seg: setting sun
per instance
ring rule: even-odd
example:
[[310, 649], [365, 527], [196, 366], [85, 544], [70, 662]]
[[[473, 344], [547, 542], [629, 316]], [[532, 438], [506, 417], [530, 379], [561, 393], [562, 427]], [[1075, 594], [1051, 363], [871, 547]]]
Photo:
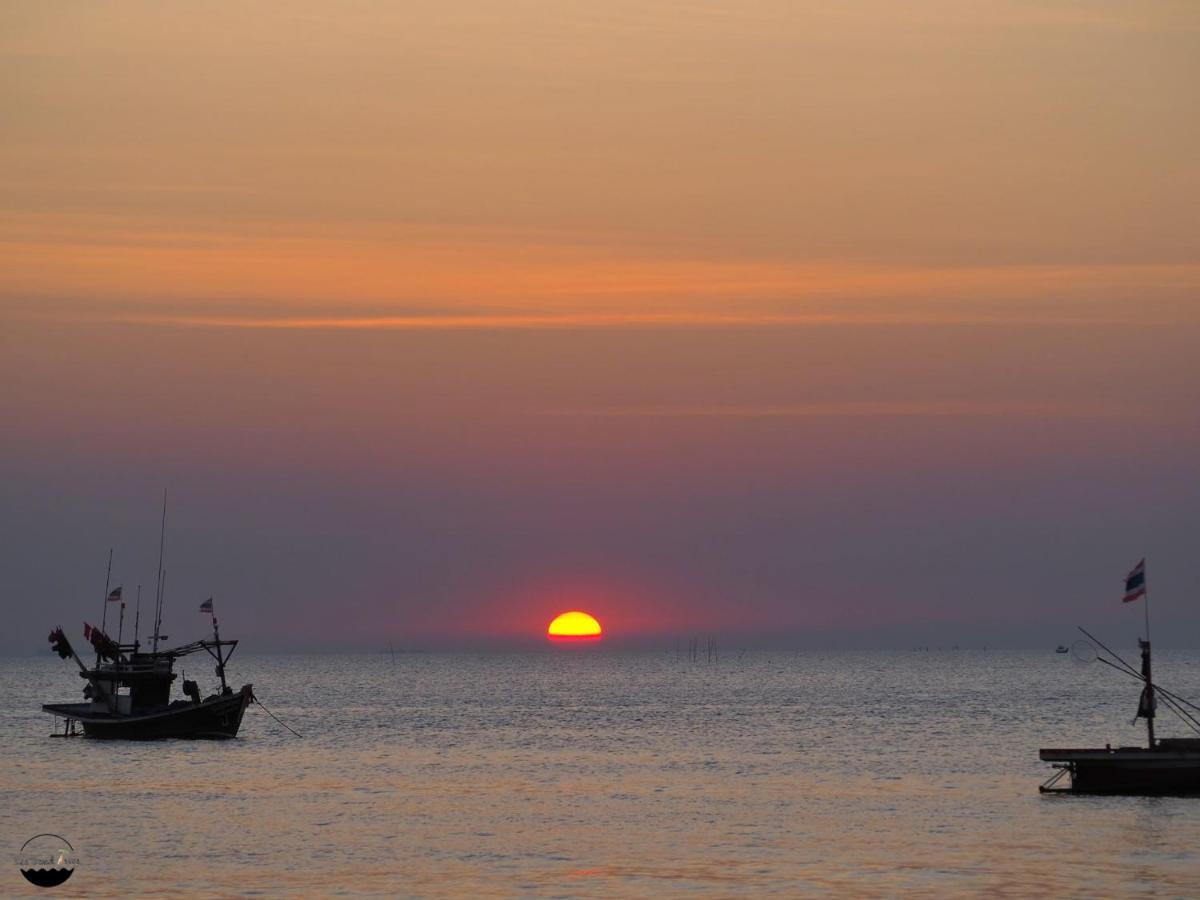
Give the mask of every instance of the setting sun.
[[602, 628], [597, 619], [587, 613], [579, 611], [569, 611], [560, 614], [550, 622], [547, 631], [547, 637], [554, 641], [590, 641], [599, 640], [602, 635]]

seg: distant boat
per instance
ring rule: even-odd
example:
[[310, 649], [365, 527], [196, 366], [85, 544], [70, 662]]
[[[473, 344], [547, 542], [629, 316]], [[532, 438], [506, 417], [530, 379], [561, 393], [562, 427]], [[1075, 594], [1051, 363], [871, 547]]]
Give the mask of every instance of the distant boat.
[[1056, 647], [1056, 654], [1065, 654], [1069, 652], [1069, 648], [1066, 646], [1061, 644]]
[[[1139, 672], [1087, 632], [1080, 629], [1106, 655], [1100, 656], [1091, 644], [1086, 645], [1093, 658], [1140, 681], [1142, 688], [1136, 716], [1146, 720], [1148, 742], [1146, 747], [1060, 748], [1044, 748], [1039, 751], [1040, 760], [1053, 764], [1056, 772], [1038, 788], [1042, 793], [1072, 793], [1150, 795], [1175, 795], [1200, 794], [1200, 737], [1156, 739], [1154, 726], [1159, 700], [1200, 736], [1200, 707], [1153, 682], [1148, 610], [1145, 618], [1147, 639], [1138, 641], [1141, 654], [1141, 668]], [[1144, 561], [1126, 579], [1126, 600], [1145, 598]], [[1069, 783], [1063, 787], [1058, 783], [1069, 776]]]

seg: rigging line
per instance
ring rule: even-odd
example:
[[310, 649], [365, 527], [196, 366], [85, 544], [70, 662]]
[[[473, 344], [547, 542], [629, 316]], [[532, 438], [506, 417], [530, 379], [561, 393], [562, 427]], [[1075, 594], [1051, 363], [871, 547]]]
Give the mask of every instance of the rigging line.
[[1200, 711], [1200, 707], [1184, 698], [1181, 697], [1166, 689], [1161, 687], [1156, 684], [1155, 687], [1156, 691], [1162, 692], [1171, 698], [1195, 710]]
[[260, 701], [256, 695], [252, 694], [252, 699], [273, 719], [279, 724], [297, 737], [302, 737], [301, 735], [277, 717]]
[[1170, 708], [1187, 721], [1200, 733], [1200, 720], [1197, 720], [1195, 716], [1181, 708], [1178, 704], [1172, 697], [1164, 695], [1162, 699]]
[[[1155, 692], [1162, 695], [1162, 699], [1167, 706], [1195, 730], [1200, 734], [1200, 720], [1180, 708], [1176, 703], [1182, 703], [1197, 708], [1192, 704], [1155, 684]], [[1126, 671], [1108, 660], [1097, 656], [1097, 661], [1102, 662], [1120, 673], [1136, 679], [1145, 683], [1144, 677], [1135, 671]]]
[[1119, 673], [1136, 679], [1140, 681], [1144, 681], [1143, 676], [1138, 672], [1125, 669], [1102, 657], [1097, 657], [1096, 660], [1114, 669]]
[[1172, 701], [1168, 697], [1161, 698], [1168, 708], [1195, 731], [1200, 734], [1200, 725], [1195, 718], [1181, 709]]
[[1160, 689], [1156, 689], [1156, 692], [1163, 695], [1160, 699], [1175, 713], [1195, 730], [1200, 734], [1200, 722], [1190, 713], [1182, 709], [1179, 705], [1172, 697], [1167, 695]]
[[1140, 671], [1128, 663], [1117, 654], [1083, 628], [1077, 625], [1078, 630], [1098, 645], [1124, 666], [1130, 672], [1141, 679]]
[[[1153, 683], [1155, 691], [1164, 694], [1174, 700], [1192, 709], [1200, 711], [1200, 706], [1178, 695], [1157, 683]], [[1101, 657], [1097, 656], [1097, 660], [1113, 668], [1117, 671], [1143, 681], [1145, 680], [1141, 673], [1121, 660], [1125, 667], [1124, 669]], [[1113, 652], [1104, 647], [1107, 652]]]
[[1168, 708], [1173, 712], [1187, 725], [1196, 733], [1200, 735], [1200, 724], [1189, 714], [1178, 708], [1173, 702], [1166, 698], [1163, 698], [1166, 703]]

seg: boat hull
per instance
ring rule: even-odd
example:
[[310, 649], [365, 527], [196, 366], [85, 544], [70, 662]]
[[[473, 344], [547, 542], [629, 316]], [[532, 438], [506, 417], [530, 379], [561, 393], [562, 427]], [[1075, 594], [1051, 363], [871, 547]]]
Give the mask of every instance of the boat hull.
[[1132, 748], [1102, 749], [1044, 749], [1039, 753], [1042, 760], [1054, 763], [1070, 772], [1070, 788], [1053, 788], [1073, 793], [1145, 795], [1200, 795], [1200, 751]]
[[236, 737], [246, 708], [253, 698], [252, 685], [245, 685], [238, 692], [225, 696], [212, 697], [201, 702], [175, 705], [143, 714], [121, 715], [93, 712], [90, 704], [48, 704], [43, 706], [43, 710], [81, 725], [86, 736], [101, 739], [147, 740], [171, 738], [196, 739], [228, 739]]

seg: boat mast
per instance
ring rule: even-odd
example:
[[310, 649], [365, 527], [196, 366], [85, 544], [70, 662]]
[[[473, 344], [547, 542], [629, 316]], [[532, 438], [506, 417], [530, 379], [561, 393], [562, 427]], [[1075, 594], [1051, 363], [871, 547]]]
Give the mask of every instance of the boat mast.
[[137, 585], [137, 597], [135, 611], [134, 642], [134, 653], [137, 653], [140, 642], [139, 638], [140, 632], [140, 600], [141, 584]]
[[[168, 572], [164, 566], [161, 576], [159, 588], [161, 597], [165, 597], [165, 582]], [[157, 647], [157, 641], [160, 636], [159, 633], [161, 621], [161, 607], [164, 601], [160, 599], [159, 604], [158, 623], [155, 630], [155, 639]]]
[[[105, 632], [107, 605], [111, 573], [111, 565], [113, 557], [113, 548], [110, 549], [106, 571], [106, 577], [102, 610], [102, 619], [101, 634]], [[96, 666], [98, 668], [100, 664], [100, 653], [97, 647]]]
[[1139, 715], [1145, 716], [1148, 735], [1148, 746], [1152, 751], [1155, 747], [1154, 721], [1156, 709], [1156, 701], [1152, 675], [1148, 583], [1143, 570], [1143, 600], [1145, 616], [1145, 641], [1139, 641], [1142, 658], [1142, 674], [1145, 684], [1141, 701], [1139, 705]]
[[212, 617], [212, 622], [218, 662], [217, 673], [220, 678], [223, 697], [228, 691], [226, 681], [221, 641], [220, 640], [217, 619], [213, 610]]
[[158, 650], [163, 588], [163, 557], [165, 542], [165, 523], [167, 507], [167, 493], [164, 488], [162, 519], [160, 533], [160, 551], [158, 567], [158, 586], [156, 596], [155, 619], [152, 652], [156, 654]]
[[120, 649], [123, 633], [123, 621], [125, 609], [125, 600], [120, 600], [120, 610], [118, 634], [118, 639], [117, 643], [118, 647], [118, 662], [120, 655]]

